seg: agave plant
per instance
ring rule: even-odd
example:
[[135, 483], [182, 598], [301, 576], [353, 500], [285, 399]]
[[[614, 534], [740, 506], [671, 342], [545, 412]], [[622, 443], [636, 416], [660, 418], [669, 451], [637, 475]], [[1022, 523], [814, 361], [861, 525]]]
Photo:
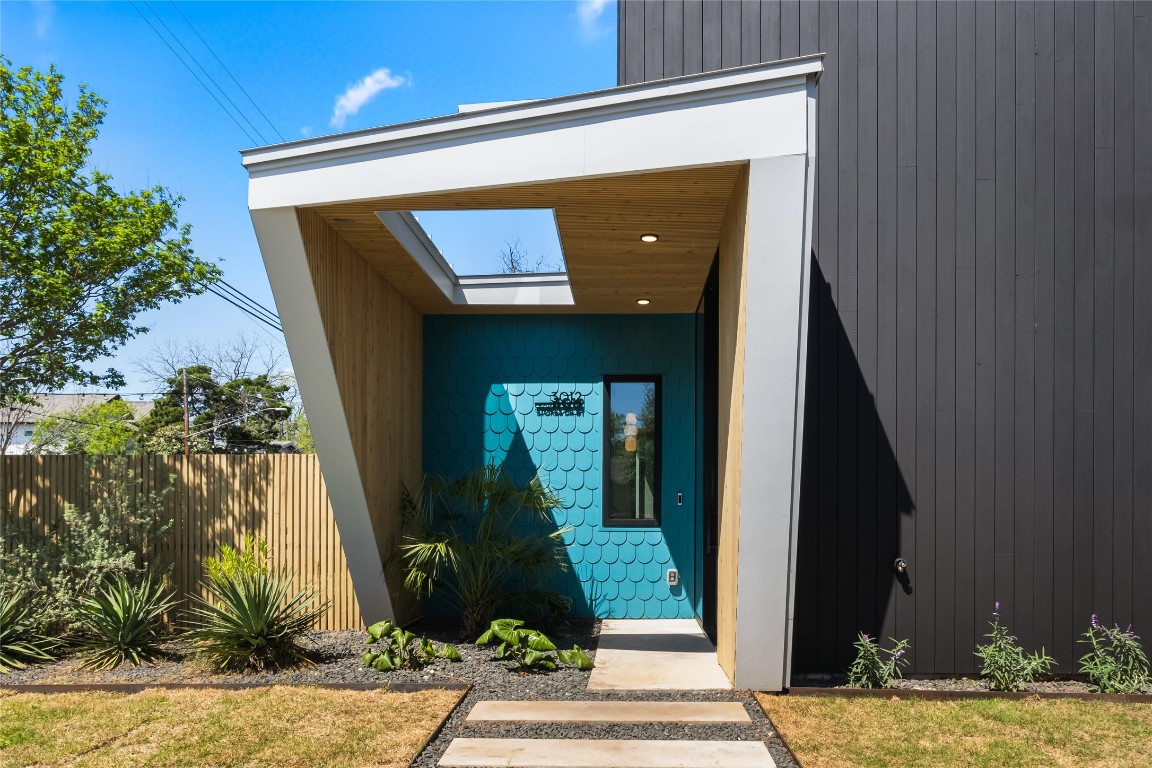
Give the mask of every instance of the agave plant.
[[195, 648], [220, 668], [265, 670], [310, 661], [297, 640], [313, 627], [326, 608], [325, 604], [313, 605], [316, 600], [315, 592], [310, 587], [290, 595], [293, 579], [286, 573], [259, 572], [254, 574], [240, 573], [230, 577], [210, 578], [204, 583], [212, 599], [194, 598], [198, 605], [192, 609], [193, 620], [189, 636]]
[[159, 657], [163, 639], [164, 615], [174, 604], [162, 586], [149, 577], [136, 587], [121, 576], [117, 576], [98, 591], [96, 595], [80, 598], [76, 609], [79, 624], [78, 645], [83, 655], [82, 667], [98, 669], [112, 668], [126, 661], [136, 666]]
[[0, 674], [7, 674], [13, 669], [20, 669], [26, 667], [28, 663], [38, 661], [50, 661], [54, 658], [48, 653], [53, 644], [38, 631], [35, 620], [36, 609], [26, 591], [18, 588], [0, 592]]
[[563, 503], [536, 475], [524, 485], [515, 484], [503, 467], [490, 463], [449, 484], [434, 478], [424, 481], [415, 496], [404, 488], [401, 507], [403, 517], [410, 531], [398, 550], [405, 570], [405, 586], [421, 597], [436, 593], [460, 612], [466, 635], [474, 638], [503, 607], [532, 605], [549, 607], [551, 615], [562, 617], [568, 608], [567, 598], [540, 587], [549, 576], [567, 567], [561, 537], [565, 530], [556, 530], [551, 513]]

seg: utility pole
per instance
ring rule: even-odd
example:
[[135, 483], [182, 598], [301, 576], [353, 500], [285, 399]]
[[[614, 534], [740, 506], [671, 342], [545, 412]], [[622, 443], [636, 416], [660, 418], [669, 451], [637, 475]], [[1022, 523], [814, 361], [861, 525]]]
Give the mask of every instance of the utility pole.
[[189, 421], [188, 398], [188, 390], [186, 368], [182, 369], [183, 397], [184, 436], [184, 455], [187, 459], [190, 453], [189, 440]]

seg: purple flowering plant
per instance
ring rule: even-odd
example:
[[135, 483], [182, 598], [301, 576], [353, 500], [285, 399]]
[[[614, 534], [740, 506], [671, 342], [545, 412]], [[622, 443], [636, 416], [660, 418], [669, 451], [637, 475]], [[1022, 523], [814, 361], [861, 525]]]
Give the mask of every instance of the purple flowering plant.
[[1007, 627], [1001, 623], [1000, 604], [997, 600], [990, 625], [992, 630], [984, 636], [990, 639], [987, 645], [976, 645], [975, 654], [982, 662], [981, 672], [993, 690], [1018, 691], [1026, 684], [1047, 673], [1057, 662], [1042, 649], [1027, 655], [1018, 643], [1018, 638], [1010, 633]]
[[894, 646], [890, 649], [881, 648], [878, 642], [862, 631], [853, 646], [857, 649], [857, 655], [849, 669], [849, 684], [854, 687], [871, 688], [887, 688], [894, 677], [901, 677], [901, 667], [907, 665], [908, 661], [905, 657], [910, 644], [908, 640], [890, 639]]
[[1110, 628], [1101, 624], [1097, 615], [1092, 613], [1090, 629], [1079, 642], [1090, 645], [1089, 652], [1080, 658], [1080, 671], [1087, 676], [1094, 692], [1109, 693], [1139, 693], [1150, 684], [1149, 671], [1149, 661], [1142, 645], [1140, 636], [1135, 634], [1130, 624], [1125, 631], [1117, 624]]

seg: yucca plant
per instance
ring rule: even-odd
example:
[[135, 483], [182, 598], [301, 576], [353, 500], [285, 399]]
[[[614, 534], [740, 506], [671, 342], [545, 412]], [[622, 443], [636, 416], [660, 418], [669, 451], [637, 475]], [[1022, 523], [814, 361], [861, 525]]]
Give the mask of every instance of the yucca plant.
[[326, 604], [313, 605], [316, 600], [315, 591], [309, 587], [290, 595], [293, 580], [288, 573], [259, 572], [254, 574], [241, 573], [230, 577], [210, 578], [204, 583], [212, 599], [193, 598], [198, 603], [192, 610], [192, 625], [189, 636], [196, 650], [205, 656], [219, 669], [269, 669], [310, 661], [297, 640], [312, 628], [326, 609]]
[[39, 661], [50, 661], [54, 659], [49, 651], [53, 644], [37, 628], [35, 618], [36, 608], [25, 589], [16, 588], [0, 591], [0, 674], [8, 674], [11, 670], [25, 668], [28, 663]]
[[142, 663], [153, 660], [160, 655], [164, 628], [164, 615], [174, 603], [161, 585], [149, 577], [138, 585], [133, 585], [121, 576], [117, 576], [101, 588], [96, 595], [78, 598], [77, 615], [79, 626], [77, 644], [83, 656], [82, 667], [107, 670], [125, 662], [138, 666]]
[[403, 489], [401, 511], [409, 532], [399, 549], [405, 572], [405, 586], [421, 597], [436, 593], [460, 612], [466, 636], [475, 638], [503, 607], [545, 606], [551, 618], [561, 618], [568, 608], [568, 599], [543, 587], [549, 576], [567, 567], [561, 538], [565, 530], [557, 530], [551, 513], [562, 506], [561, 500], [536, 476], [523, 485], [515, 483], [502, 467], [490, 462], [449, 484], [434, 478], [425, 480], [415, 495]]

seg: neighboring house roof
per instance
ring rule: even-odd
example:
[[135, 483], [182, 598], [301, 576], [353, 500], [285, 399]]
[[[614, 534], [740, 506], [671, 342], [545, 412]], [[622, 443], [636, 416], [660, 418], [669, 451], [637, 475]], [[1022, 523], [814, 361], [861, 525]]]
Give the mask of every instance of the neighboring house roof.
[[[0, 409], [0, 424], [27, 424], [36, 423], [48, 416], [71, 413], [87, 406], [109, 402], [115, 399], [122, 399], [117, 396], [81, 394], [47, 394], [36, 396], [37, 405], [22, 406], [18, 405]], [[147, 415], [153, 407], [153, 401], [133, 400], [122, 400], [133, 410], [135, 419], [139, 419]]]

